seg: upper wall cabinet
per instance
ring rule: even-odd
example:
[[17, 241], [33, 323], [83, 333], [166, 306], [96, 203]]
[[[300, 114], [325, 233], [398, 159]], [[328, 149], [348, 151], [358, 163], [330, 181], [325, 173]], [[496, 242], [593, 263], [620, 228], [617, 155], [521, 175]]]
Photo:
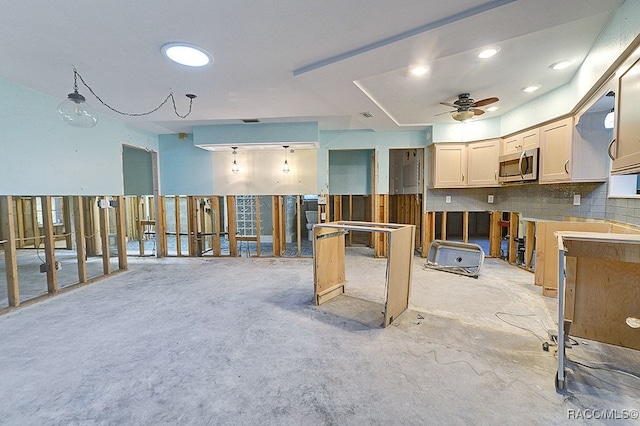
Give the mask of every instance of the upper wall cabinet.
[[499, 186], [497, 178], [500, 139], [466, 143], [435, 143], [430, 146], [429, 157], [430, 162], [429, 173], [429, 188], [448, 188], [481, 187]]
[[467, 147], [467, 165], [468, 179], [467, 186], [482, 187], [499, 186], [498, 180], [499, 158], [500, 139], [494, 139], [480, 142], [469, 143]]
[[429, 187], [434, 188], [458, 188], [466, 186], [467, 158], [467, 148], [465, 143], [441, 143], [437, 144], [433, 144], [429, 146]]
[[504, 155], [516, 153], [526, 150], [539, 147], [539, 128], [528, 130], [502, 139], [500, 154]]
[[540, 129], [540, 160], [539, 179], [540, 183], [596, 182], [608, 180], [608, 161], [606, 154], [607, 139], [602, 137], [603, 128], [602, 117], [585, 114], [581, 118], [579, 123], [575, 128], [573, 116], [544, 125]]
[[640, 60], [638, 60], [621, 75], [618, 84], [616, 116], [616, 137], [609, 147], [609, 154], [612, 160], [612, 174], [633, 174], [640, 173]]

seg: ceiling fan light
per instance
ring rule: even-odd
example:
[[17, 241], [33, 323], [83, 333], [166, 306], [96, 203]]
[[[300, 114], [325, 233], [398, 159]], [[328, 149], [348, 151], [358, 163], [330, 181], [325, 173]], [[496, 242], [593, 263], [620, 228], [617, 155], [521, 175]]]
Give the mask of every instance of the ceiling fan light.
[[465, 111], [457, 111], [452, 113], [452, 118], [457, 121], [464, 122], [471, 120], [474, 116], [474, 112], [469, 110]]

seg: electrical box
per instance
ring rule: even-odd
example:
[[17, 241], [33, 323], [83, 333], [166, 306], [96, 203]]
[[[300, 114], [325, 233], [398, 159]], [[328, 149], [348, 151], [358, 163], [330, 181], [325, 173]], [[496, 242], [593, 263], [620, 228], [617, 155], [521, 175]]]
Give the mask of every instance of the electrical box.
[[318, 204], [321, 205], [326, 205], [327, 203], [327, 197], [323, 195], [319, 195], [318, 198]]

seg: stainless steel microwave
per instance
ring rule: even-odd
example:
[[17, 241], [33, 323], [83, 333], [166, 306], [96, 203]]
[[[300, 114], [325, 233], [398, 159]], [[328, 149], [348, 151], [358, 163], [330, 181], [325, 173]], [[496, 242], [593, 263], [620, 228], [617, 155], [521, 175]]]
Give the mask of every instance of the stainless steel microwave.
[[516, 153], [505, 155], [499, 157], [499, 165], [498, 182], [516, 182], [537, 180], [538, 176], [538, 148], [534, 148]]

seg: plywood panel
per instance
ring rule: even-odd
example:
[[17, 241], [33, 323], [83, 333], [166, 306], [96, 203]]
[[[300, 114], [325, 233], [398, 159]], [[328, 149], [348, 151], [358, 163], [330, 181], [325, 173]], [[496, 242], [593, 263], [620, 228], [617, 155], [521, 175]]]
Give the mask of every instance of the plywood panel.
[[313, 228], [314, 236], [314, 289], [315, 295], [314, 297], [316, 304], [320, 304], [319, 296], [332, 290], [338, 285], [342, 285], [345, 281], [345, 239], [343, 235], [323, 237], [326, 235], [330, 235], [338, 232], [333, 228], [327, 228], [316, 226]]
[[390, 324], [403, 312], [408, 308], [411, 280], [412, 259], [414, 250], [415, 226], [411, 225], [406, 227], [393, 230], [388, 237], [389, 239], [389, 255], [386, 280], [387, 298], [385, 308], [385, 327]]
[[577, 258], [574, 312], [571, 335], [630, 348], [640, 350], [640, 330], [629, 327], [625, 322], [627, 317], [636, 317], [640, 316], [638, 301], [640, 301], [640, 263], [620, 262], [602, 259], [586, 258]]

